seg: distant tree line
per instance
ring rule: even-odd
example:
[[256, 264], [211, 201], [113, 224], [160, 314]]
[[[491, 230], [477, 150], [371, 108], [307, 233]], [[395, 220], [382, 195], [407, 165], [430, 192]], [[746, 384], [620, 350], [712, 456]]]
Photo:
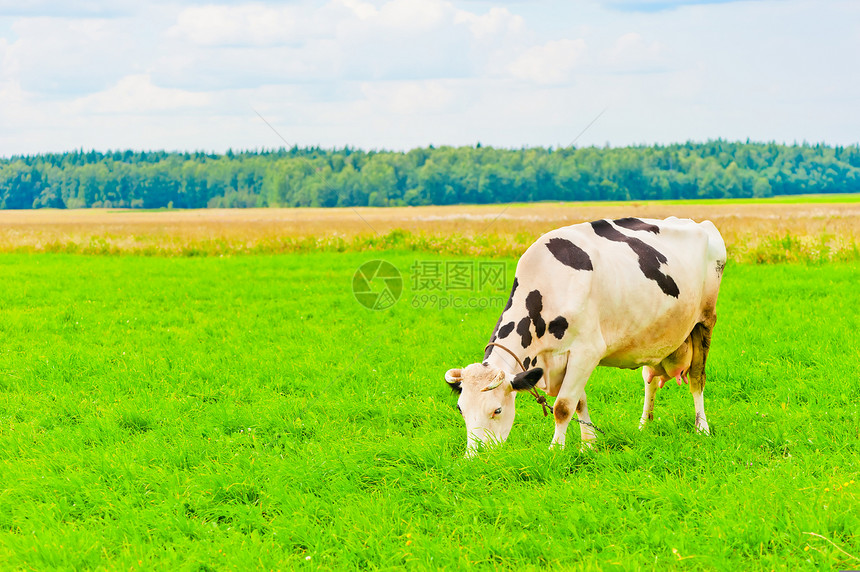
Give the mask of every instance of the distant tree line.
[[0, 158], [0, 209], [112, 207], [151, 208], [258, 207], [273, 206], [307, 207], [429, 205], [538, 201], [629, 200], [762, 197], [791, 194], [860, 192], [860, 146], [787, 145], [716, 140], [704, 143], [616, 148], [539, 148], [505, 149], [486, 147], [428, 147], [402, 152], [301, 148], [219, 154], [171, 152], [73, 152]]

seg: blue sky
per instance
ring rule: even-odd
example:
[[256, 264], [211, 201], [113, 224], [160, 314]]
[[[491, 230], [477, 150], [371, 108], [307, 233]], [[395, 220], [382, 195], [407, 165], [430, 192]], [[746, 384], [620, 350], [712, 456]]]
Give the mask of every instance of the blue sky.
[[529, 2], [476, 0], [335, 0], [272, 2], [216, 2], [101, 0], [0, 0], [0, 156], [77, 149], [152, 149], [217, 151], [276, 147], [285, 144], [404, 149], [427, 145], [566, 146], [599, 114], [604, 113], [575, 143], [580, 146], [666, 143], [714, 139], [850, 144], [860, 142], [860, 3], [855, 0], [704, 1], [700, 0], [533, 0]]

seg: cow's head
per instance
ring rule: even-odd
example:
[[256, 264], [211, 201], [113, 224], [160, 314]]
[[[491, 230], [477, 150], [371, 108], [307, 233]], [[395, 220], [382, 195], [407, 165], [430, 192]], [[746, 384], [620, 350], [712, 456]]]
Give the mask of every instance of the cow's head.
[[544, 370], [536, 368], [514, 375], [492, 367], [477, 363], [461, 369], [451, 369], [446, 372], [445, 378], [450, 387], [459, 394], [458, 407], [465, 421], [467, 432], [467, 457], [473, 456], [480, 444], [488, 445], [505, 441], [512, 427], [515, 414], [515, 399], [517, 391], [528, 391], [541, 379]]

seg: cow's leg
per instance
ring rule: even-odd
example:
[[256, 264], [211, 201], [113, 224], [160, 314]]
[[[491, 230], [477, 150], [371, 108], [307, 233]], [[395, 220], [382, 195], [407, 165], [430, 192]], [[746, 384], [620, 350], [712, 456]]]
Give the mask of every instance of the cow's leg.
[[708, 327], [703, 324], [697, 324], [691, 335], [693, 343], [693, 354], [691, 366], [689, 372], [690, 389], [694, 403], [696, 416], [695, 423], [697, 431], [710, 434], [709, 428], [705, 414], [703, 392], [706, 381], [705, 366], [710, 346], [712, 327]]
[[[572, 416], [582, 401], [580, 420], [591, 423], [587, 408], [584, 389], [592, 371], [597, 365], [599, 359], [594, 360], [585, 358], [581, 353], [575, 360], [572, 355], [568, 362], [563, 382], [553, 406], [555, 422], [555, 430], [551, 446], [559, 446], [564, 447], [566, 438], [566, 432]], [[592, 425], [582, 425], [581, 435], [585, 443], [593, 441], [595, 437]]]
[[644, 402], [643, 411], [639, 426], [640, 430], [643, 429], [647, 422], [653, 420], [653, 410], [655, 397], [658, 387], [657, 383], [652, 381], [654, 376], [653, 370], [647, 366], [643, 366], [644, 395]]
[[589, 413], [588, 409], [586, 392], [583, 389], [582, 396], [578, 402], [575, 410], [579, 421], [581, 436], [581, 441], [584, 446], [590, 446], [596, 437]]

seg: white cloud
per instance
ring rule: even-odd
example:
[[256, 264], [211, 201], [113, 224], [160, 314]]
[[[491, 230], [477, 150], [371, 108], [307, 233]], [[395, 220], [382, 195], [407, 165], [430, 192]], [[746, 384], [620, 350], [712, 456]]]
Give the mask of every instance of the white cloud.
[[663, 49], [660, 43], [656, 41], [647, 41], [640, 33], [630, 32], [619, 37], [607, 54], [606, 63], [616, 69], [638, 72], [649, 71], [654, 67], [662, 64]]
[[178, 15], [176, 25], [168, 31], [169, 35], [186, 39], [192, 43], [203, 46], [216, 46], [223, 45], [266, 46], [298, 43], [304, 36], [300, 12], [294, 6], [271, 6], [256, 3], [234, 6], [222, 6], [216, 5], [194, 6], [185, 9]]
[[492, 7], [486, 14], [479, 14], [460, 10], [456, 13], [455, 23], [467, 23], [473, 35], [479, 40], [499, 35], [516, 34], [522, 33], [526, 28], [524, 19], [520, 16], [513, 14], [505, 7]]
[[362, 2], [359, 0], [340, 0], [340, 4], [352, 11], [359, 19], [364, 20], [372, 18], [377, 12], [377, 11], [373, 4], [366, 2]]
[[477, 49], [475, 32], [489, 38], [495, 29], [508, 33], [517, 26], [517, 18], [506, 11], [492, 10], [485, 16], [456, 9], [452, 3], [439, 0], [392, 0], [374, 5], [356, 0], [333, 0], [323, 5], [307, 5], [278, 8], [261, 4], [191, 7], [182, 11], [165, 37], [166, 47], [153, 66], [153, 77], [174, 87], [218, 89], [262, 86], [273, 84], [376, 80], [381, 81], [465, 77], [477, 73], [483, 59], [494, 53], [487, 46]]
[[454, 100], [454, 93], [440, 81], [433, 80], [429, 81], [412, 81], [389, 83], [362, 83], [361, 90], [373, 109], [377, 112], [389, 112], [400, 115], [435, 113], [442, 111], [451, 111], [450, 107]]
[[390, 0], [382, 5], [377, 14], [378, 23], [381, 27], [399, 31], [419, 31], [435, 29], [449, 21], [456, 10], [451, 3], [438, 0]]
[[39, 125], [48, 119], [43, 110], [31, 103], [32, 94], [26, 93], [16, 81], [8, 81], [0, 83], [0, 132], [14, 132], [27, 126]]
[[138, 57], [138, 42], [140, 38], [132, 21], [120, 18], [51, 18], [39, 17], [15, 20], [11, 27], [15, 39], [9, 43], [4, 51], [0, 76], [15, 80], [27, 91], [48, 96], [85, 93], [102, 89], [135, 67]]
[[548, 42], [542, 45], [530, 48], [509, 65], [509, 70], [513, 76], [522, 80], [532, 81], [542, 84], [550, 84], [565, 83], [573, 80], [573, 71], [583, 60], [586, 49], [585, 40], [581, 39], [566, 39]]
[[153, 85], [148, 74], [124, 76], [118, 83], [106, 90], [76, 99], [70, 107], [76, 111], [99, 114], [131, 114], [135, 115], [205, 106], [210, 102], [210, 96], [204, 93], [197, 93], [176, 89], [168, 89]]
[[470, 33], [467, 26], [458, 22], [458, 14], [452, 3], [439, 0], [391, 0], [372, 10], [364, 7], [337, 22], [334, 40], [338, 48], [337, 67], [342, 76], [351, 80], [408, 80], [467, 76], [475, 72], [470, 56]]
[[132, 0], [65, 0], [61, 1], [55, 0], [0, 0], [0, 16], [26, 16], [75, 17], [114, 16], [128, 12], [133, 5]]
[[617, 10], [629, 12], [643, 12], [647, 13], [673, 10], [690, 6], [694, 6], [712, 4], [721, 4], [735, 2], [742, 2], [750, 0], [604, 0], [604, 3], [609, 7]]
[[258, 109], [291, 143], [396, 148], [430, 144], [565, 145], [608, 104], [608, 112], [578, 141], [579, 145], [666, 142], [715, 137], [823, 141], [844, 144], [858, 141], [860, 119], [854, 109], [860, 94], [859, 34], [860, 4], [854, 0], [766, 0], [714, 3], [680, 0], [637, 2], [626, 0], [506, 2], [499, 0], [201, 0], [155, 0], [149, 3], [99, 0], [0, 2], [0, 155], [84, 147], [189, 148], [217, 150], [282, 144], [253, 112]]

